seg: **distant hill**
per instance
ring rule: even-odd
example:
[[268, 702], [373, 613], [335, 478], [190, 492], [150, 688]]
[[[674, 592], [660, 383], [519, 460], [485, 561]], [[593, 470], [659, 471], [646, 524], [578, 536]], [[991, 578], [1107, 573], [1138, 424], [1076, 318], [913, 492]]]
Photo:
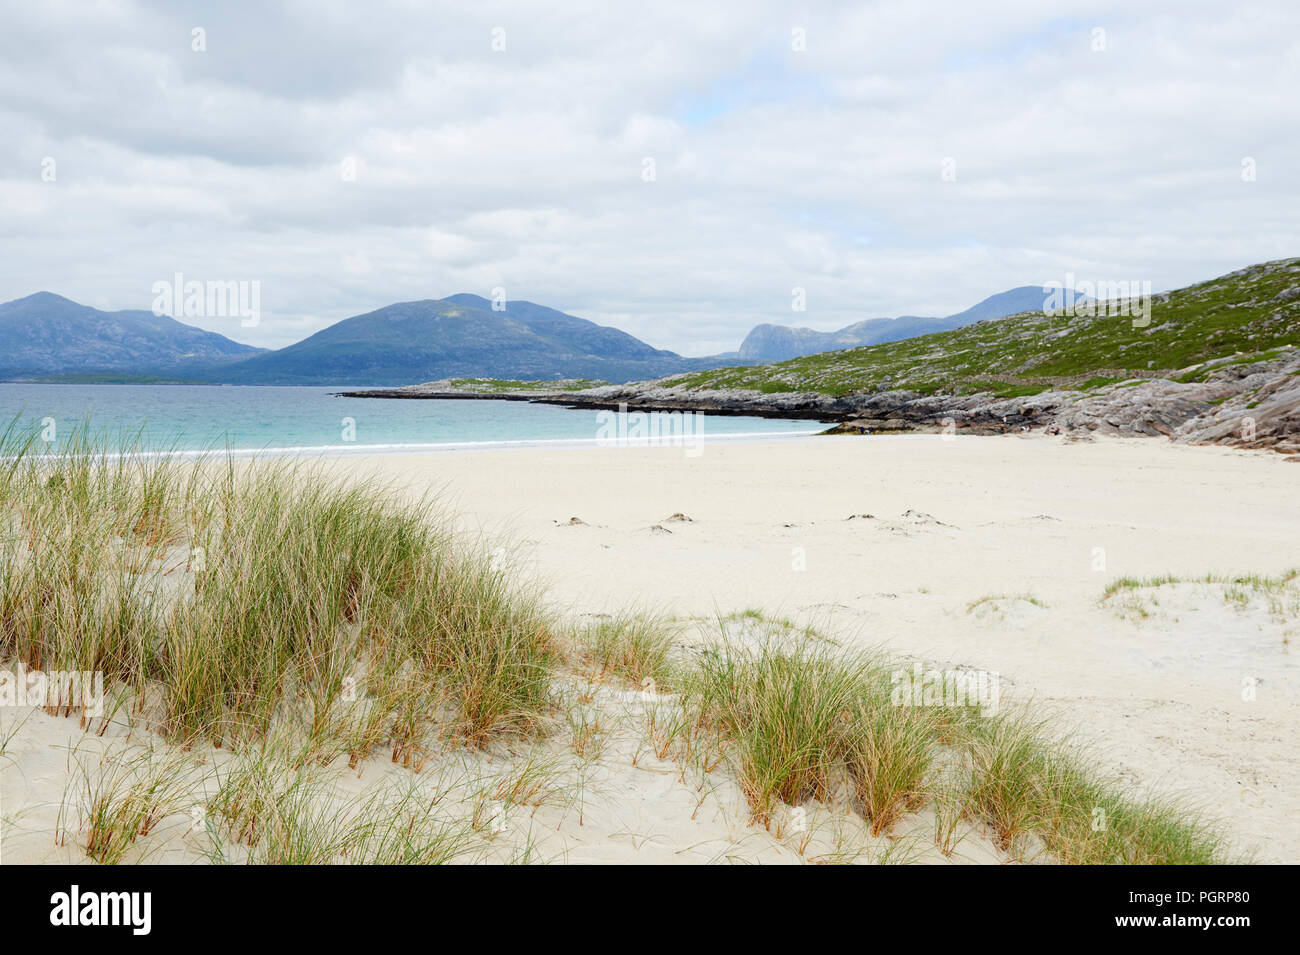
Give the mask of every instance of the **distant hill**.
[[1117, 383], [1126, 388], [1132, 378], [1166, 378], [1182, 383], [1204, 381], [1211, 361], [1233, 367], [1277, 358], [1300, 343], [1300, 258], [1258, 264], [1199, 284], [1152, 296], [1147, 324], [1135, 325], [1131, 318], [1107, 314], [1104, 309], [1046, 312], [1039, 306], [1020, 314], [982, 321], [936, 335], [796, 358], [776, 364], [710, 370], [653, 383], [655, 389], [748, 391], [767, 395], [814, 392], [834, 396], [871, 396], [879, 392], [906, 392], [915, 395], [965, 395], [1026, 396], [1066, 387], [1100, 388]]
[[726, 359], [687, 359], [670, 351], [655, 349], [625, 332], [526, 301], [509, 301], [503, 311], [494, 311], [486, 298], [460, 293], [443, 299], [398, 303], [341, 321], [291, 346], [212, 370], [213, 379], [235, 383], [401, 385], [440, 379], [472, 376], [511, 379], [587, 378], [619, 382], [720, 366]]
[[259, 349], [145, 310], [103, 312], [47, 291], [0, 304], [0, 379], [38, 378], [51, 376], [90, 375], [175, 376], [179, 368], [198, 363], [210, 369], [259, 353]]
[[762, 324], [755, 327], [741, 344], [738, 356], [750, 362], [773, 362], [823, 352], [909, 339], [932, 333], [951, 330], [991, 318], [997, 318], [1041, 308], [1048, 292], [1038, 286], [1023, 286], [996, 294], [961, 312], [942, 318], [909, 316], [868, 319], [831, 332], [772, 324]]
[[394, 304], [337, 322], [299, 342], [275, 351], [255, 348], [147, 311], [103, 312], [44, 291], [0, 306], [0, 379], [107, 381], [181, 380], [241, 384], [294, 384], [400, 386], [453, 378], [529, 380], [592, 379], [621, 383], [731, 366], [756, 364], [825, 351], [911, 338], [1042, 305], [1044, 292], [1034, 285], [994, 295], [970, 309], [946, 318], [870, 319], [830, 333], [772, 325], [755, 327], [739, 351], [694, 359], [652, 347], [628, 333], [527, 301], [516, 300], [495, 311], [487, 298], [468, 294]]
[[628, 385], [611, 385], [537, 399], [571, 406], [606, 408], [620, 403], [639, 410], [711, 411], [738, 414], [809, 417], [843, 422], [836, 430], [848, 434], [957, 430], [972, 434], [1014, 432], [1024, 427], [1051, 427], [1065, 434], [1164, 435], [1178, 441], [1275, 450], [1300, 457], [1300, 257], [1253, 265], [1196, 285], [1132, 300], [1057, 309], [1036, 309], [918, 338], [804, 356], [773, 364], [718, 369]]
[[1128, 285], [1092, 300], [1037, 299], [1029, 310], [915, 338], [819, 353], [770, 364], [724, 367], [630, 383], [565, 382], [548, 388], [533, 382], [469, 380], [436, 382], [365, 396], [387, 398], [504, 395], [568, 407], [605, 409], [623, 406], [641, 411], [697, 411], [839, 422], [834, 433], [863, 434], [959, 430], [968, 434], [1001, 434], [1039, 426], [1078, 438], [1091, 434], [1164, 435], [1178, 441], [1270, 449], [1300, 457], [1300, 257], [1257, 264], [1184, 288], [1158, 293]]

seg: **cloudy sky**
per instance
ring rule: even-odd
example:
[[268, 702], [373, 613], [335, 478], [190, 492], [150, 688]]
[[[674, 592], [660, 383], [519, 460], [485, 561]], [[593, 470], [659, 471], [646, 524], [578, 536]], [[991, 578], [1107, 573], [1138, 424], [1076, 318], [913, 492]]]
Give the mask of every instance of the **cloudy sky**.
[[[100, 308], [150, 308], [153, 283], [170, 278], [260, 281], [263, 319], [256, 329], [219, 316], [194, 322], [254, 345], [282, 346], [340, 319], [397, 301], [495, 289], [622, 328], [655, 345], [694, 355], [733, 349], [752, 325], [765, 321], [829, 329], [877, 315], [948, 315], [1006, 287], [1077, 278], [1150, 280], [1157, 290], [1178, 287], [1255, 262], [1300, 254], [1300, 2], [1270, 2], [783, 2], [416, 2], [179, 2], [5, 2], [0, 25], [0, 301], [47, 289]], [[806, 289], [807, 311], [792, 311], [793, 288]]]

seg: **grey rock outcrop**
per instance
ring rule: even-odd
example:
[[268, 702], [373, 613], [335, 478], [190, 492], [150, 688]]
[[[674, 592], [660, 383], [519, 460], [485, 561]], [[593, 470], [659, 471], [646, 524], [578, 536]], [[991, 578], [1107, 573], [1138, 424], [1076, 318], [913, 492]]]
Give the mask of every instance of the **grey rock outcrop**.
[[1300, 350], [1291, 349], [1279, 357], [1244, 365], [1231, 357], [1180, 371], [1175, 378], [1136, 377], [1089, 391], [1065, 388], [1026, 397], [1001, 398], [988, 394], [961, 395], [922, 395], [904, 390], [840, 396], [811, 393], [762, 393], [754, 391], [690, 390], [653, 382], [538, 397], [539, 401], [575, 407], [659, 411], [703, 411], [707, 413], [814, 419], [837, 424], [840, 433], [953, 430], [957, 433], [986, 434], [1033, 428], [1059, 429], [1062, 434], [1081, 437], [1096, 433], [1126, 436], [1162, 436], [1182, 443], [1226, 445], [1274, 450], [1292, 455], [1300, 450]]

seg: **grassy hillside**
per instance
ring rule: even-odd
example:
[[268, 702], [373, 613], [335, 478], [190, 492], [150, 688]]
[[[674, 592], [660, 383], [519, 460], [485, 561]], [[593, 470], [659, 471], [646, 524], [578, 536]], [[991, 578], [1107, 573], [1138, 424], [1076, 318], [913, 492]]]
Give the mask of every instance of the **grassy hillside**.
[[1194, 367], [1213, 359], [1231, 358], [1246, 363], [1273, 356], [1300, 341], [1300, 258], [1253, 266], [1207, 282], [1155, 296], [1148, 326], [1136, 329], [1128, 316], [1075, 316], [1029, 312], [916, 339], [802, 357], [771, 365], [712, 370], [671, 377], [664, 384], [695, 389], [743, 389], [766, 393], [815, 392], [839, 396], [884, 389], [953, 394], [988, 392], [1002, 396], [1030, 395], [1056, 387], [1095, 387], [1128, 377], [1173, 377], [1185, 381], [1197, 380], [1204, 370]]
[[535, 393], [544, 394], [560, 391], [577, 391], [607, 385], [608, 382], [598, 379], [521, 380], [514, 380], [487, 378], [455, 378], [447, 381], [447, 385], [462, 391], [485, 394], [520, 393]]

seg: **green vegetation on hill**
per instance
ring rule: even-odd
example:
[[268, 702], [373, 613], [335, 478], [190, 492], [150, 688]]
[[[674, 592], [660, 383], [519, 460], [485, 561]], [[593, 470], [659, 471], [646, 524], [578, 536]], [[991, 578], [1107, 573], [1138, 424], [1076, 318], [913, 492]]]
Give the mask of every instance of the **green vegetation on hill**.
[[462, 391], [485, 394], [522, 393], [549, 393], [559, 391], [578, 391], [605, 385], [609, 382], [597, 379], [522, 380], [491, 378], [455, 378], [448, 380], [448, 384]]
[[1149, 324], [1136, 329], [1130, 316], [1030, 312], [903, 341], [808, 356], [766, 366], [724, 368], [666, 378], [665, 385], [687, 389], [751, 390], [763, 393], [816, 392], [839, 396], [878, 390], [908, 390], [924, 394], [967, 394], [987, 392], [1006, 397], [1030, 395], [1058, 387], [1085, 389], [1129, 377], [1177, 377], [1184, 381], [1198, 380], [1211, 369], [1192, 367], [1220, 359], [1249, 363], [1276, 356], [1300, 340], [1300, 258], [1255, 266], [1153, 298]]

